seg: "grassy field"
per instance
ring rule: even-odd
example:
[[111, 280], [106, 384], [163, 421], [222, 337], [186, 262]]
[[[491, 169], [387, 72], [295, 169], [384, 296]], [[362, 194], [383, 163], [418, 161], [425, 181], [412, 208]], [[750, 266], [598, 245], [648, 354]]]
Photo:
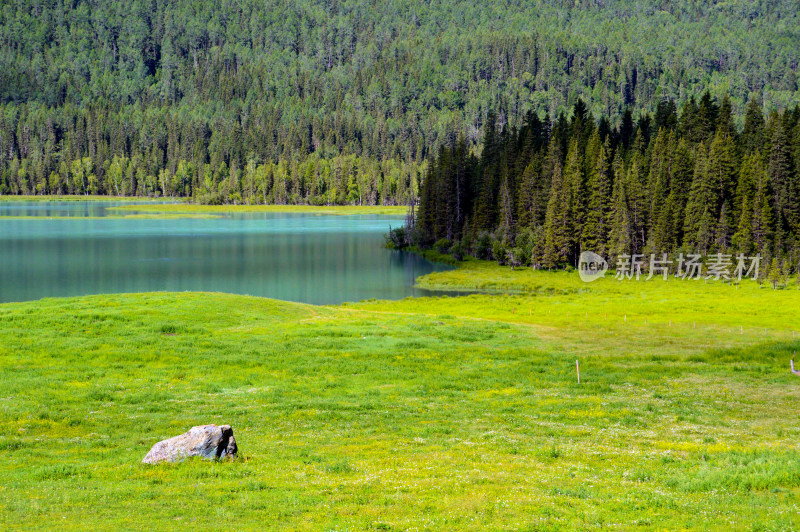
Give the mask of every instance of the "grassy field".
[[[427, 275], [418, 284], [431, 288], [490, 288], [516, 291], [512, 294], [377, 301], [322, 307], [241, 296], [201, 293], [97, 296], [0, 305], [0, 426], [5, 437], [0, 442], [0, 522], [11, 528], [136, 528], [195, 528], [349, 530], [489, 530], [616, 529], [789, 530], [800, 528], [800, 380], [788, 371], [789, 359], [800, 346], [800, 292], [687, 281], [581, 283], [576, 274], [509, 269], [471, 261], [458, 270]], [[237, 461], [214, 463], [193, 460], [173, 465], [145, 466], [139, 463], [154, 442], [204, 423], [231, 423], [242, 454]], [[580, 360], [581, 384], [576, 380], [575, 359]]]

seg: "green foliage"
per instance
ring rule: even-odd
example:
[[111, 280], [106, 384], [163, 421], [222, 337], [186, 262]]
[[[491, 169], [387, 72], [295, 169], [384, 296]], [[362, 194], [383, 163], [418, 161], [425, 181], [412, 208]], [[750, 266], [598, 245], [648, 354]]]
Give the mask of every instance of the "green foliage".
[[[92, 194], [186, 196], [211, 203], [408, 204], [416, 198], [422, 160], [463, 133], [466, 150], [480, 151], [480, 132], [495, 125], [522, 128], [534, 113], [556, 117], [582, 99], [587, 112], [608, 114], [609, 123], [622, 123], [622, 144], [627, 147], [633, 140], [633, 112], [655, 111], [652, 130], [676, 128], [675, 102], [697, 111], [679, 130], [692, 143], [713, 137], [715, 121], [743, 112], [748, 98], [756, 97], [745, 118], [746, 150], [772, 138], [754, 116], [763, 110], [783, 109], [799, 102], [796, 57], [800, 57], [799, 16], [793, 0], [706, 2], [616, 1], [612, 3], [531, 0], [510, 4], [441, 0], [421, 2], [403, 0], [318, 2], [313, 0], [256, 2], [249, 0], [114, 2], [20, 0], [4, 4], [0, 19], [0, 194]], [[514, 175], [501, 172], [496, 158], [481, 191], [500, 202], [486, 202], [475, 223], [486, 229], [501, 217], [509, 229], [516, 214], [544, 211], [544, 204], [526, 199], [514, 204], [508, 192], [529, 164], [534, 172], [540, 160], [515, 161]], [[707, 90], [718, 98], [730, 93], [730, 101], [690, 100]]]
[[433, 245], [433, 249], [437, 252], [442, 254], [446, 254], [450, 249], [452, 245], [451, 241], [447, 238], [443, 238], [436, 241]]
[[401, 226], [396, 228], [390, 229], [389, 233], [385, 237], [387, 247], [393, 249], [404, 249], [409, 245], [407, 232], [406, 228]]
[[[747, 109], [746, 126], [740, 133], [734, 126], [728, 98], [719, 105], [706, 93], [698, 105], [691, 99], [678, 114], [675, 105], [660, 105], [654, 121], [664, 126], [653, 132], [649, 115], [641, 116], [629, 143], [625, 122], [611, 128], [606, 116], [595, 120], [579, 101], [569, 119], [562, 115], [550, 124], [547, 120], [530, 120], [520, 129], [484, 130], [484, 151], [475, 159], [460, 146], [443, 147], [430, 162], [423, 184], [417, 216], [420, 246], [450, 235], [461, 235], [475, 257], [518, 266], [532, 261], [533, 266], [551, 269], [575, 266], [582, 251], [593, 251], [613, 261], [620, 255], [635, 254], [644, 256], [682, 253], [759, 255], [796, 262], [800, 254], [800, 161], [789, 148], [789, 137], [800, 131], [800, 109], [771, 114], [767, 123], [752, 106]], [[467, 190], [453, 203], [449, 190]]]

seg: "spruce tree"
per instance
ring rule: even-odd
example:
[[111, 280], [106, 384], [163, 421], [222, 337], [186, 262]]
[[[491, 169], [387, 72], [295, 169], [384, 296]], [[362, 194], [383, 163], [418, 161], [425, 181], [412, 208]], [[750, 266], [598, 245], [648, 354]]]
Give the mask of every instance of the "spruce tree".
[[[611, 213], [611, 180], [610, 139], [607, 138], [597, 153], [588, 178], [588, 205], [582, 238], [584, 248], [604, 256], [608, 253], [607, 246]], [[599, 144], [599, 133], [590, 141], [590, 145], [596, 140]]]
[[774, 128], [768, 164], [768, 173], [773, 194], [773, 206], [775, 217], [775, 243], [776, 249], [782, 249], [784, 245], [789, 243], [792, 235], [796, 231], [798, 214], [797, 193], [797, 184], [793, 173], [791, 157], [788, 144], [787, 133], [781, 120], [777, 120], [772, 127]]
[[616, 153], [613, 164], [614, 174], [611, 208], [611, 220], [608, 250], [612, 257], [617, 257], [624, 254], [631, 254], [631, 239], [633, 228], [630, 219], [630, 215], [628, 207], [628, 200], [626, 188], [627, 180], [624, 174], [623, 164], [619, 153]]
[[762, 148], [763, 144], [764, 126], [764, 118], [761, 107], [755, 98], [751, 98], [746, 107], [744, 120], [744, 124], [740, 138], [740, 143], [745, 154], [751, 154]]
[[689, 200], [690, 189], [692, 181], [694, 168], [694, 162], [692, 157], [692, 153], [685, 139], [681, 138], [678, 142], [674, 152], [670, 176], [670, 197], [672, 198], [673, 216], [673, 228], [672, 232], [674, 236], [676, 247], [683, 241], [683, 236], [685, 213], [686, 206]]
[[626, 108], [621, 119], [619, 130], [619, 142], [623, 149], [627, 150], [632, 142], [634, 134], [634, 125], [632, 112], [630, 108]]
[[643, 253], [646, 242], [647, 216], [648, 208], [646, 194], [642, 176], [644, 156], [637, 150], [633, 154], [628, 170], [625, 173], [625, 185], [628, 201], [628, 207], [629, 221], [631, 228], [631, 251], [635, 254]]
[[701, 141], [703, 137], [702, 127], [698, 107], [693, 95], [685, 101], [682, 107], [679, 125], [680, 133], [682, 137], [687, 139], [690, 143], [695, 144]]
[[520, 227], [530, 227], [535, 222], [539, 221], [540, 208], [539, 201], [541, 196], [541, 192], [538, 187], [539, 168], [536, 162], [531, 162], [524, 170], [522, 174], [518, 196], [517, 217]]
[[717, 131], [721, 132], [723, 136], [730, 139], [735, 142], [736, 140], [736, 130], [734, 126], [732, 106], [728, 94], [725, 94], [721, 105], [720, 106], [717, 121]]
[[757, 176], [763, 175], [763, 165], [760, 153], [756, 152], [744, 157], [740, 170], [734, 200], [734, 212], [736, 217], [739, 218], [742, 212], [744, 199], [748, 201], [751, 210], [756, 189]]
[[716, 222], [708, 207], [704, 207], [697, 225], [697, 233], [694, 242], [695, 245], [694, 250], [703, 254], [708, 254], [714, 241]]
[[767, 278], [772, 288], [775, 289], [779, 288], [781, 279], [781, 270], [779, 262], [777, 258], [773, 258], [768, 270]]
[[551, 186], [544, 227], [544, 241], [543, 263], [544, 267], [550, 269], [558, 268], [567, 264], [570, 248], [571, 221], [568, 203], [568, 196], [563, 177], [561, 163], [557, 161], [553, 171]]
[[744, 196], [741, 202], [739, 221], [736, 232], [733, 237], [733, 246], [736, 252], [749, 256], [753, 250], [753, 212], [751, 206], [751, 196]]
[[515, 232], [514, 209], [514, 203], [511, 192], [511, 189], [508, 183], [508, 177], [505, 171], [499, 191], [499, 226], [503, 239], [509, 242], [513, 242]]
[[709, 178], [708, 167], [708, 150], [704, 143], [699, 145], [695, 158], [694, 173], [687, 205], [685, 210], [684, 235], [684, 244], [694, 250], [703, 249], [701, 242], [710, 243], [709, 234], [713, 216], [709, 209], [714, 200], [714, 190]]
[[670, 99], [660, 101], [657, 105], [656, 112], [654, 118], [654, 126], [657, 131], [662, 129], [667, 130], [675, 130], [678, 124], [677, 108], [674, 100]]
[[497, 192], [499, 182], [501, 145], [496, 130], [497, 115], [493, 112], [489, 112], [484, 126], [483, 147], [478, 174], [476, 203], [474, 209], [476, 226], [483, 230], [492, 230], [495, 223]]
[[720, 211], [719, 218], [716, 227], [714, 238], [714, 248], [719, 252], [726, 252], [731, 244], [736, 225], [732, 219], [730, 204], [728, 200], [725, 200]]
[[[735, 151], [735, 146], [731, 137], [725, 135], [722, 129], [718, 129], [710, 146], [707, 173], [711, 193], [708, 199], [710, 213], [714, 218], [721, 217], [723, 206], [732, 196], [738, 180], [737, 171], [738, 166]], [[731, 224], [730, 211], [725, 221]], [[731, 226], [721, 229], [727, 233]]]
[[566, 200], [570, 221], [568, 233], [568, 244], [569, 248], [568, 257], [570, 263], [575, 263], [581, 251], [581, 240], [586, 211], [586, 191], [585, 176], [583, 170], [583, 160], [578, 139], [572, 139], [563, 172], [564, 189], [566, 194]]
[[714, 99], [711, 97], [710, 93], [707, 89], [702, 97], [698, 107], [698, 116], [700, 132], [700, 140], [705, 140], [711, 138], [716, 130], [720, 110]]
[[758, 252], [763, 255], [769, 252], [772, 244], [774, 229], [774, 220], [769, 181], [765, 173], [757, 176], [756, 191], [753, 203], [752, 228], [753, 242]]
[[673, 150], [672, 133], [666, 129], [661, 128], [651, 145], [649, 171], [647, 188], [648, 206], [648, 225], [647, 229], [648, 239], [648, 244], [645, 251], [660, 252], [664, 247], [664, 241], [666, 228], [659, 226], [665, 221], [662, 217], [662, 211], [667, 205], [667, 200], [670, 190], [670, 178]]

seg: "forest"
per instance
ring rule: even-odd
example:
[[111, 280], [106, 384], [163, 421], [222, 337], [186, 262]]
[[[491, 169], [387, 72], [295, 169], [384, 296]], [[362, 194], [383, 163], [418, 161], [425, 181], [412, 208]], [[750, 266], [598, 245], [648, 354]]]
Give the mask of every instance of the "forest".
[[787, 109], [800, 102], [797, 67], [800, 60], [800, 20], [794, 0], [732, 0], [725, 2], [642, 0], [528, 0], [476, 3], [459, 0], [413, 1], [300, 0], [295, 2], [238, 0], [188, 1], [15, 0], [0, 8], [0, 194], [98, 194], [190, 197], [202, 203], [411, 204], [430, 158], [461, 135], [468, 150], [479, 154], [487, 123], [519, 131], [532, 111], [542, 119], [570, 113], [580, 98], [588, 112], [618, 126], [629, 109], [636, 120], [653, 113], [661, 102], [674, 101], [679, 106], [707, 92], [721, 101], [727, 94], [736, 122], [750, 99], [758, 101], [763, 112]]
[[397, 229], [390, 236], [395, 247], [413, 245], [459, 256], [468, 255], [515, 265], [529, 265], [551, 269], [577, 265], [579, 254], [586, 249], [610, 258], [633, 254], [694, 253], [761, 254], [774, 275], [788, 276], [800, 258], [800, 106], [782, 113], [772, 111], [766, 119], [754, 99], [747, 106], [741, 130], [736, 127], [729, 98], [717, 102], [707, 92], [698, 103], [692, 98], [678, 112], [674, 101], [661, 102], [653, 116], [645, 115], [635, 122], [627, 113], [618, 127], [611, 127], [605, 116], [596, 121], [579, 100], [569, 118], [562, 114], [552, 123], [531, 113], [521, 128], [496, 128], [494, 113], [488, 116], [480, 156], [471, 153], [464, 138], [440, 149], [421, 185], [419, 207], [411, 230]]
[[0, 523], [26, 530], [212, 530], [339, 531], [800, 530], [800, 0], [0, 0], [0, 429]]

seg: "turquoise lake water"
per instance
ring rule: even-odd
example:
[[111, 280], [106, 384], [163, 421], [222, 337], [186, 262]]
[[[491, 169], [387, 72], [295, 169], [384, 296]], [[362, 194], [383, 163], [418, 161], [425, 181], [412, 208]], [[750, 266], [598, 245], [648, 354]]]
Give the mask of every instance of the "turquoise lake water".
[[252, 214], [226, 215], [220, 218], [124, 219], [106, 217], [120, 214], [107, 208], [121, 204], [112, 202], [69, 202], [0, 202], [0, 302], [35, 300], [40, 298], [109, 293], [156, 291], [217, 291], [320, 304], [329, 304], [373, 298], [392, 299], [432, 294], [412, 286], [417, 276], [450, 268], [446, 265], [436, 264], [409, 253], [384, 249], [383, 236], [392, 227], [403, 224], [402, 217], [371, 215], [345, 216], [294, 214]]

